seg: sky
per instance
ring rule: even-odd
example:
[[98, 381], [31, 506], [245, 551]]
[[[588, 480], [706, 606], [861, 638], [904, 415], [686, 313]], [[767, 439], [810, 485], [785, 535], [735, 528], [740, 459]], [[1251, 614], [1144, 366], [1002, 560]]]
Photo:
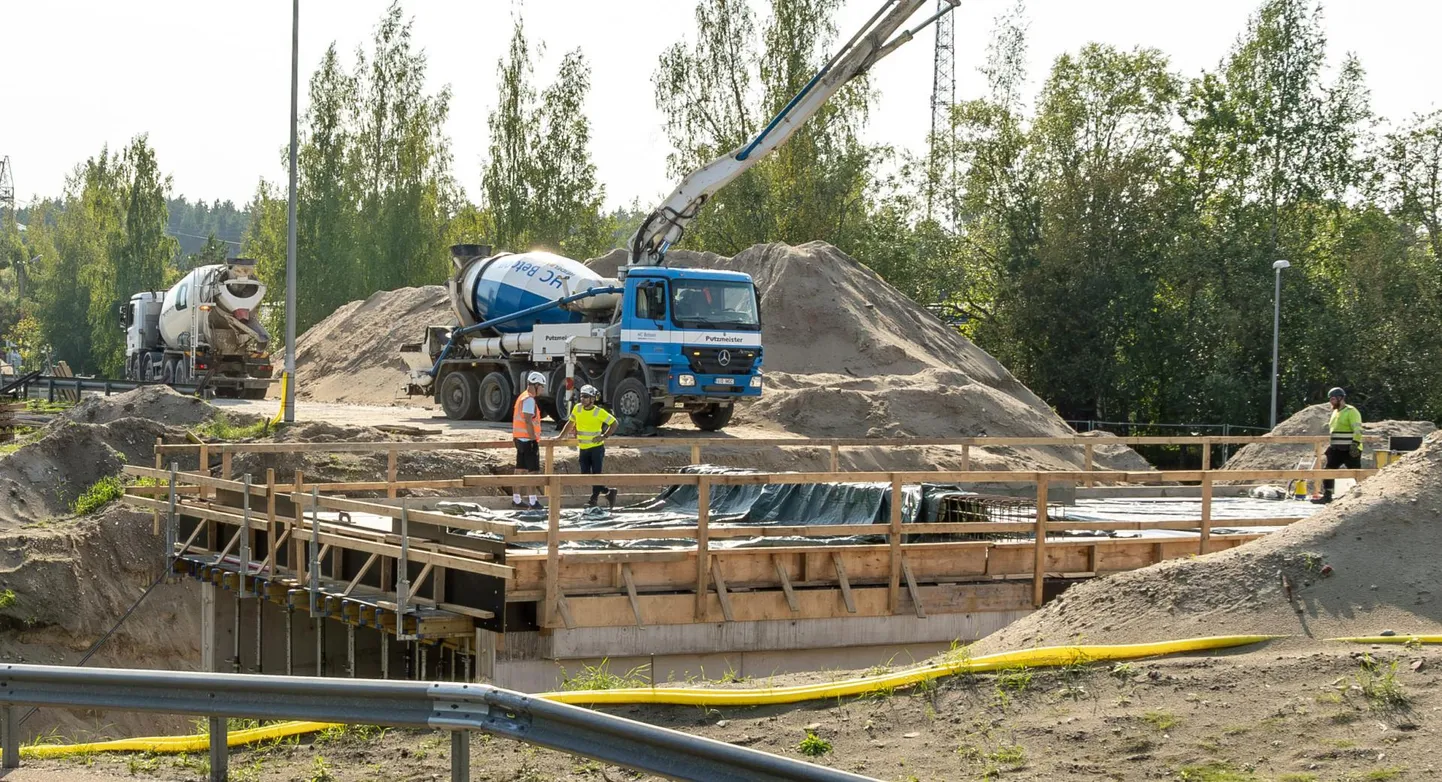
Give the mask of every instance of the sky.
[[[0, 47], [8, 64], [0, 81], [0, 156], [9, 155], [20, 205], [36, 196], [59, 195], [68, 172], [107, 144], [117, 149], [138, 133], [147, 133], [177, 196], [247, 202], [261, 178], [285, 182], [281, 155], [288, 138], [291, 3], [284, 0], [94, 0], [50, 0], [40, 3], [0, 3]], [[609, 205], [653, 205], [674, 186], [664, 167], [669, 149], [653, 99], [652, 77], [659, 53], [695, 28], [689, 0], [405, 0], [416, 43], [428, 54], [431, 89], [449, 84], [453, 94], [448, 127], [456, 177], [472, 198], [476, 195], [487, 142], [486, 118], [496, 101], [496, 66], [510, 35], [512, 13], [523, 14], [530, 39], [546, 45], [535, 75], [548, 84], [564, 52], [581, 47], [592, 67], [593, 86], [587, 106], [593, 133], [592, 152]], [[1260, 0], [1028, 0], [1030, 95], [1034, 95], [1052, 60], [1089, 42], [1159, 48], [1186, 77], [1218, 65]], [[1374, 112], [1395, 121], [1442, 106], [1433, 45], [1442, 23], [1442, 4], [1433, 0], [1332, 0], [1324, 5], [1330, 59], [1354, 51], [1367, 71]], [[933, 40], [929, 30], [879, 64], [871, 77], [880, 94], [864, 136], [870, 141], [920, 152], [928, 129]], [[305, 83], [332, 41], [350, 62], [356, 47], [368, 41], [389, 0], [301, 0], [300, 44], [301, 112], [305, 111]], [[978, 97], [985, 85], [978, 71], [994, 20], [1013, 0], [963, 0], [955, 19], [957, 98]], [[836, 21], [840, 37], [847, 37], [877, 9], [881, 0], [845, 0]], [[765, 19], [765, 0], [751, 0], [759, 21]]]

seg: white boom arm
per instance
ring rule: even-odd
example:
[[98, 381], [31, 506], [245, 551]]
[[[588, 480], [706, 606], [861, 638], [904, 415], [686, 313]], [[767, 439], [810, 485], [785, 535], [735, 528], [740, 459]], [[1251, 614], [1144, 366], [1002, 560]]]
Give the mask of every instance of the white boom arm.
[[915, 34], [956, 7], [961, 0], [941, 0], [939, 10], [916, 27], [896, 33], [927, 0], [886, 0], [883, 5], [755, 138], [688, 175], [665, 201], [645, 219], [629, 243], [630, 264], [647, 266], [663, 266], [667, 250], [680, 240], [688, 223], [694, 218], [709, 197], [742, 174], [783, 143], [846, 83], [913, 38]]

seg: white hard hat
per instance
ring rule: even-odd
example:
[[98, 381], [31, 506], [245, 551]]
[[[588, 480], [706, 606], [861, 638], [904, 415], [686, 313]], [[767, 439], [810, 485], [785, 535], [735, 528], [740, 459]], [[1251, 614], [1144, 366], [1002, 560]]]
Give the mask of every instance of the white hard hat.
[[543, 385], [547, 382], [545, 377], [541, 372], [533, 371], [527, 375], [527, 384], [538, 384]]
[[588, 384], [582, 386], [578, 394], [583, 397], [599, 398], [599, 391], [593, 386]]

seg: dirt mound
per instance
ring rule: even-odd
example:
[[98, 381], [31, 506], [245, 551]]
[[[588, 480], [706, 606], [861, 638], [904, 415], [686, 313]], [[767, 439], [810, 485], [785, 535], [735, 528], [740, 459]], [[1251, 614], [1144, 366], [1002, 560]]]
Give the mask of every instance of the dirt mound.
[[82, 401], [61, 416], [70, 421], [97, 424], [110, 423], [123, 418], [134, 418], [151, 420], [174, 426], [189, 426], [201, 423], [215, 415], [218, 409], [197, 397], [180, 394], [167, 386], [150, 386], [111, 396], [92, 395], [84, 397]]
[[1432, 433], [1420, 449], [1361, 484], [1318, 515], [1246, 545], [1204, 557], [1175, 560], [1075, 586], [1040, 611], [985, 639], [975, 653], [1067, 642], [1082, 636], [1093, 643], [1126, 643], [1222, 634], [1286, 634], [1321, 638], [1351, 635], [1374, 635], [1390, 629], [1400, 634], [1442, 632], [1442, 562], [1435, 553], [1442, 547], [1442, 434]]
[[[0, 587], [8, 596], [0, 607], [0, 661], [73, 665], [129, 609], [163, 569], [163, 537], [151, 535], [151, 515], [113, 504], [103, 511], [70, 524], [0, 531]], [[150, 667], [174, 670], [194, 669], [199, 661], [199, 590], [190, 583], [161, 584], [86, 664], [93, 667]], [[107, 720], [93, 713], [43, 709], [23, 725], [27, 736], [57, 728], [66, 736], [85, 737], [97, 731], [114, 734], [117, 722], [134, 732], [173, 730], [190, 722], [185, 718], [114, 714]]]
[[297, 340], [296, 361], [298, 397], [303, 400], [365, 404], [387, 404], [395, 402], [409, 369], [399, 355], [402, 343], [419, 341], [427, 325], [451, 324], [454, 320], [441, 285], [378, 292], [363, 301], [351, 302], [309, 329]]
[[[1223, 469], [1240, 470], [1262, 470], [1295, 469], [1300, 462], [1311, 463], [1314, 456], [1314, 447], [1307, 444], [1275, 444], [1253, 443], [1242, 448], [1227, 461]], [[1278, 425], [1271, 434], [1278, 436], [1301, 436], [1326, 435], [1331, 412], [1328, 404], [1318, 404], [1303, 409]], [[1438, 429], [1431, 421], [1407, 421], [1385, 420], [1376, 422], [1363, 422], [1364, 434], [1389, 437], [1398, 436], [1425, 436]]]

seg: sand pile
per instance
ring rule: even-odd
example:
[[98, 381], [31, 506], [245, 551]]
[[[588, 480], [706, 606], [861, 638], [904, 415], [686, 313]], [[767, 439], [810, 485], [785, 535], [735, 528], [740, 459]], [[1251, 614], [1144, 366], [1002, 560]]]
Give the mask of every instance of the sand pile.
[[0, 528], [44, 521], [69, 514], [74, 501], [102, 478], [118, 474], [125, 463], [152, 464], [156, 437], [177, 443], [181, 439], [175, 431], [155, 422], [137, 418], [122, 418], [106, 424], [87, 424], [61, 420], [46, 427], [37, 439], [0, 458]]
[[[1224, 469], [1241, 470], [1263, 470], [1293, 469], [1303, 461], [1309, 466], [1314, 456], [1314, 446], [1306, 444], [1271, 444], [1255, 443], [1244, 446], [1226, 462]], [[1277, 425], [1272, 434], [1279, 436], [1296, 436], [1327, 435], [1331, 409], [1326, 403], [1307, 407]], [[1425, 436], [1438, 429], [1431, 421], [1407, 421], [1385, 420], [1376, 422], [1364, 422], [1363, 428], [1366, 435], [1391, 436]], [[1380, 447], [1386, 447], [1385, 441]]]
[[147, 419], [173, 426], [190, 426], [198, 424], [215, 415], [218, 409], [197, 397], [181, 394], [166, 386], [151, 386], [112, 396], [90, 395], [61, 416], [65, 419], [82, 423], [105, 424], [125, 418]]
[[434, 285], [377, 292], [364, 301], [350, 302], [308, 330], [296, 342], [296, 361], [299, 399], [316, 401], [367, 404], [390, 404], [396, 400], [409, 369], [400, 356], [400, 345], [420, 341], [427, 325], [450, 325], [454, 320], [443, 287]]
[[[1080, 584], [1040, 611], [984, 640], [976, 653], [1068, 642], [1080, 636], [1093, 643], [1126, 643], [1222, 634], [1286, 634], [1322, 638], [1353, 635], [1377, 635], [1388, 629], [1403, 634], [1442, 632], [1442, 520], [1442, 433], [1432, 433], [1420, 449], [1361, 484], [1314, 517], [1240, 547], [1194, 559], [1181, 559]], [[1289, 600], [1282, 578], [1292, 590]]]

